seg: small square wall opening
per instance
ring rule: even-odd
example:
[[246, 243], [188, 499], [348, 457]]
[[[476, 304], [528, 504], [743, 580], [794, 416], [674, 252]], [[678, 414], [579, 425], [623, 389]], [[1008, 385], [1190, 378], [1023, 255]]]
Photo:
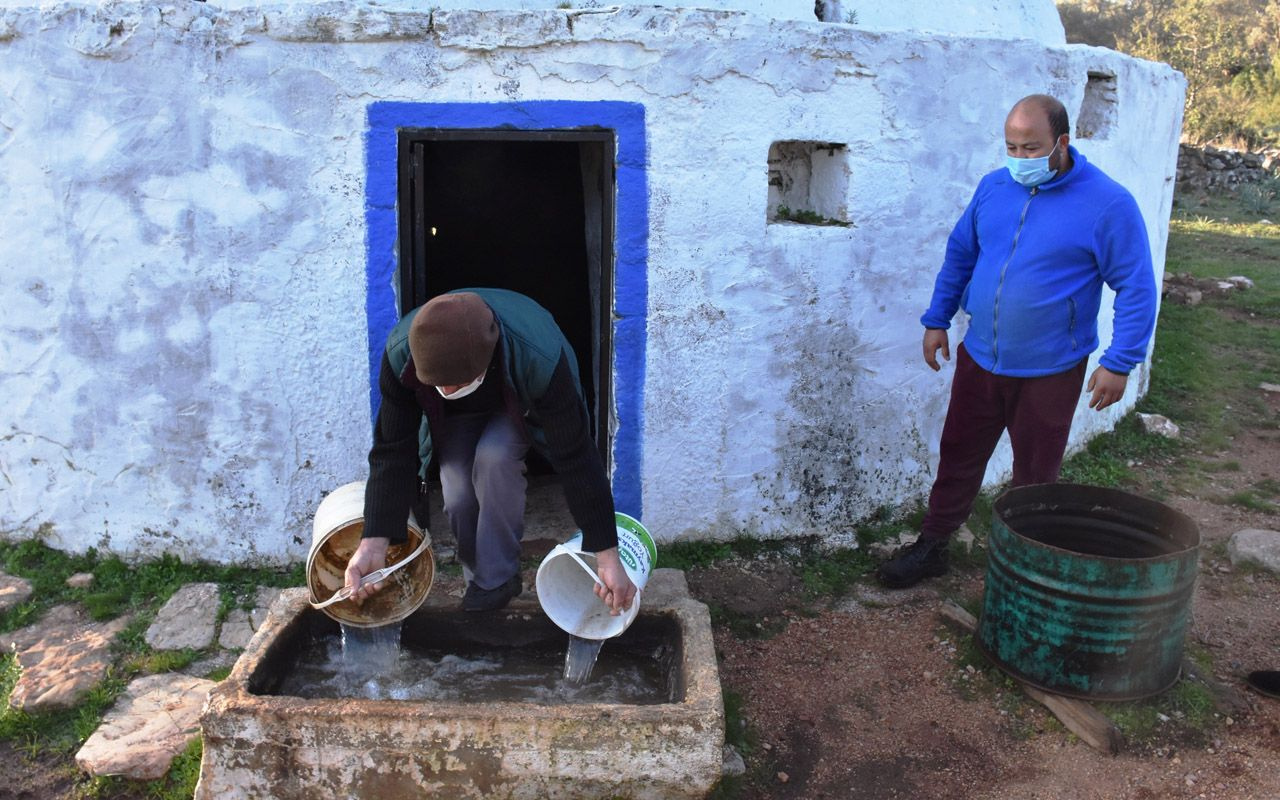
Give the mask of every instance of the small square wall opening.
[[1090, 139], [1103, 140], [1108, 139], [1116, 123], [1117, 109], [1116, 77], [1111, 74], [1090, 71], [1088, 75], [1085, 93], [1077, 123], [1075, 137], [1079, 139]]
[[821, 225], [848, 225], [848, 193], [850, 173], [848, 147], [842, 143], [811, 141], [777, 141], [770, 146], [768, 158], [768, 194], [767, 217], [769, 222], [792, 222]]

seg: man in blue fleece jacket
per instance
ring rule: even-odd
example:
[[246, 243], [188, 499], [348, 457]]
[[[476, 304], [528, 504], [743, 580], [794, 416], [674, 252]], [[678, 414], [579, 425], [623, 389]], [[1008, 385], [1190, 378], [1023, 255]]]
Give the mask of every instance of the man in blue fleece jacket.
[[1056, 481], [1090, 353], [1098, 347], [1097, 319], [1104, 282], [1115, 291], [1113, 336], [1087, 383], [1090, 409], [1102, 410], [1122, 398], [1130, 371], [1144, 361], [1154, 326], [1158, 299], [1145, 224], [1133, 196], [1069, 145], [1069, 118], [1063, 104], [1048, 95], [1030, 95], [1014, 105], [1005, 122], [1006, 167], [985, 175], [951, 234], [929, 307], [924, 316], [923, 359], [936, 372], [938, 351], [951, 360], [947, 330], [958, 309], [969, 315], [969, 327], [960, 346], [940, 448], [940, 459], [920, 537], [879, 567], [878, 576], [884, 585], [898, 589], [947, 571], [947, 539], [968, 517], [990, 457], [1003, 431], [1008, 429], [1014, 453], [1013, 486]]

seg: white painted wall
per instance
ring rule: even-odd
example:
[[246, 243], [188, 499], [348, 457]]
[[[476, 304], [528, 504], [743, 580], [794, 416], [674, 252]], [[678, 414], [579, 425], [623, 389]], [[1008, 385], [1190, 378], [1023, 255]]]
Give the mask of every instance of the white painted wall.
[[[20, 537], [47, 523], [51, 544], [75, 551], [94, 545], [133, 556], [168, 552], [223, 561], [295, 561], [305, 555], [310, 516], [325, 490], [363, 476], [369, 437], [364, 302], [364, 112], [371, 101], [619, 100], [646, 104], [649, 153], [649, 319], [643, 456], [645, 522], [659, 538], [843, 533], [880, 506], [917, 503], [930, 483], [951, 372], [933, 374], [920, 361], [918, 324], [948, 232], [982, 173], [1002, 163], [1002, 123], [1011, 102], [1032, 91], [1056, 93], [1077, 116], [1089, 70], [1117, 75], [1117, 126], [1107, 141], [1077, 141], [1081, 151], [1132, 189], [1146, 215], [1158, 265], [1163, 264], [1184, 82], [1173, 70], [1103, 50], [1035, 40], [898, 32], [753, 14], [631, 6], [586, 13], [404, 10], [354, 2], [225, 9], [201, 3], [74, 5], [0, 9], [0, 285], [6, 311], [0, 318], [0, 531]], [[849, 146], [848, 228], [767, 223], [767, 156], [778, 140], [838, 142]], [[1135, 400], [1144, 370], [1121, 406], [1102, 414], [1080, 411], [1075, 443], [1109, 426]], [[992, 479], [1008, 469], [1007, 448], [993, 461]]]

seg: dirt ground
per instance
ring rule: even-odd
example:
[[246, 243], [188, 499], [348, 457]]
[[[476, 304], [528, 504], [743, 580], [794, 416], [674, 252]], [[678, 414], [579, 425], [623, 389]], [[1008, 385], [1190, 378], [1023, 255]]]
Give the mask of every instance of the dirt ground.
[[[722, 562], [689, 574], [691, 587], [698, 598], [726, 609], [787, 622], [776, 636], [744, 639], [724, 625], [716, 628], [723, 686], [741, 696], [741, 713], [748, 730], [747, 775], [729, 796], [744, 798], [877, 798], [1091, 800], [1173, 800], [1197, 798], [1220, 800], [1277, 800], [1280, 796], [1280, 702], [1247, 691], [1242, 679], [1253, 669], [1280, 669], [1280, 578], [1254, 570], [1233, 570], [1226, 555], [1225, 540], [1242, 527], [1280, 530], [1280, 516], [1231, 505], [1223, 499], [1264, 478], [1280, 478], [1280, 433], [1275, 428], [1242, 432], [1223, 459], [1238, 462], [1241, 469], [1220, 471], [1201, 491], [1164, 499], [1199, 523], [1203, 544], [1189, 640], [1209, 652], [1221, 691], [1216, 716], [1207, 728], [1193, 729], [1172, 718], [1145, 741], [1129, 743], [1118, 757], [1098, 753], [1066, 731], [1046, 710], [1010, 687], [995, 670], [964, 664], [965, 635], [943, 625], [937, 611], [942, 600], [973, 601], [982, 595], [982, 568], [970, 567], [906, 592], [886, 592], [867, 582], [848, 599], [805, 611], [788, 607], [798, 585], [779, 560]], [[1161, 479], [1161, 466], [1152, 464], [1143, 474], [1154, 487]]]

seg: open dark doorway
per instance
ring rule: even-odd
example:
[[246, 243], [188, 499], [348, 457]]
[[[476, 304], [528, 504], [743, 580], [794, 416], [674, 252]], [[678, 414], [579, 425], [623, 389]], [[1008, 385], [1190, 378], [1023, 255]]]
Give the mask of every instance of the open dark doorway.
[[[470, 286], [500, 287], [526, 294], [551, 312], [575, 351], [598, 446], [607, 466], [609, 457], [612, 268], [613, 251], [614, 139], [612, 132], [592, 130], [548, 131], [402, 129], [399, 136], [400, 306], [401, 314], [441, 293]], [[529, 466], [535, 475], [549, 468], [533, 457]]]

